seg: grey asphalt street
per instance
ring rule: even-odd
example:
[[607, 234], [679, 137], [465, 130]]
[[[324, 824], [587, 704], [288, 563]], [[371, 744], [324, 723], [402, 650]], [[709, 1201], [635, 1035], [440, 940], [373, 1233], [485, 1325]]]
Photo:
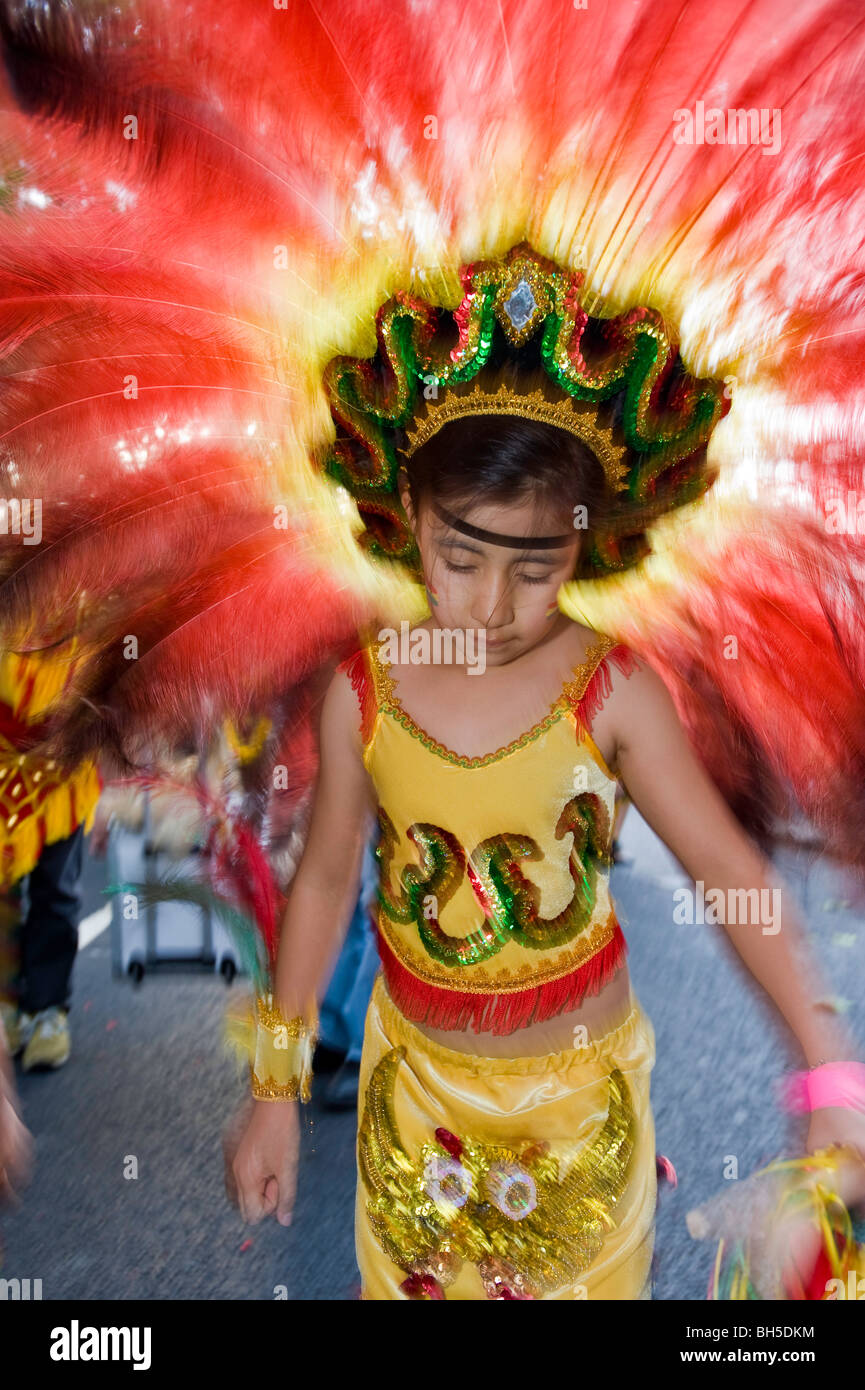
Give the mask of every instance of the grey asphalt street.
[[[272, 1221], [247, 1229], [225, 1199], [222, 1176], [221, 1129], [244, 1093], [244, 1082], [223, 1050], [220, 1028], [230, 990], [210, 975], [151, 976], [139, 988], [111, 976], [107, 931], [79, 952], [74, 980], [73, 1057], [57, 1074], [18, 1076], [26, 1121], [36, 1140], [36, 1169], [21, 1206], [1, 1215], [5, 1278], [41, 1279], [43, 1299], [353, 1299], [359, 1291], [353, 1248], [355, 1117], [307, 1106], [299, 1197], [293, 1226], [287, 1231]], [[622, 841], [633, 861], [614, 870], [613, 890], [627, 938], [634, 988], [654, 1025], [658, 1050], [652, 1089], [658, 1151], [673, 1161], [679, 1185], [662, 1188], [657, 1221], [655, 1298], [670, 1300], [705, 1298], [715, 1245], [695, 1242], [687, 1233], [684, 1214], [724, 1186], [724, 1164], [735, 1154], [742, 1178], [782, 1151], [795, 1135], [774, 1106], [772, 1084], [785, 1066], [798, 1060], [760, 992], [743, 974], [718, 927], [673, 923], [673, 892], [686, 882], [674, 860], [632, 810]], [[865, 1040], [865, 937], [862, 908], [848, 905], [849, 891], [830, 861], [791, 848], [776, 861], [795, 893], [831, 992]], [[84, 916], [100, 907], [104, 864], [90, 860], [87, 865]]]

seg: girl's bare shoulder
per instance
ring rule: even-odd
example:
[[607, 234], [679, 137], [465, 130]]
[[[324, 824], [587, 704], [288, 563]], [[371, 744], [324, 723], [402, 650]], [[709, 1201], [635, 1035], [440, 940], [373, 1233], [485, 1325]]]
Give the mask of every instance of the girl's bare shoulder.
[[627, 743], [629, 735], [646, 732], [678, 718], [669, 690], [661, 677], [648, 661], [625, 643], [617, 643], [608, 655], [609, 691], [604, 708], [608, 723], [614, 729], [617, 740], [621, 747]]

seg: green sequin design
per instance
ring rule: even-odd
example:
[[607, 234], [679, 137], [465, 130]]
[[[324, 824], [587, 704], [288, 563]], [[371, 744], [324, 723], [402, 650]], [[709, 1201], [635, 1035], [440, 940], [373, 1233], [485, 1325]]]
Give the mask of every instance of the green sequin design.
[[[523, 876], [519, 860], [540, 861], [544, 853], [530, 836], [511, 833], [498, 834], [480, 843], [468, 857], [456, 837], [444, 829], [425, 823], [414, 823], [406, 833], [420, 853], [421, 863], [403, 867], [399, 894], [390, 888], [390, 875], [397, 839], [391, 819], [381, 810], [382, 837], [377, 851], [381, 870], [379, 900], [386, 913], [396, 922], [417, 924], [419, 938], [429, 956], [448, 968], [472, 965], [492, 959], [510, 940], [530, 949], [544, 950], [566, 944], [582, 932], [591, 920], [597, 896], [598, 870], [610, 865], [610, 818], [605, 804], [596, 793], [582, 793], [567, 802], [558, 819], [555, 832], [557, 840], [570, 833], [574, 839], [568, 865], [575, 891], [565, 909], [549, 919], [539, 914], [540, 893], [537, 886]], [[486, 917], [479, 928], [463, 937], [450, 936], [439, 922], [439, 912], [456, 891], [466, 873]]]
[[398, 837], [392, 821], [383, 808], [379, 808], [378, 816], [381, 834], [375, 853], [380, 866], [379, 901], [392, 920], [405, 924], [425, 920], [430, 898], [444, 906], [457, 890], [465, 872], [465, 856], [457, 838], [449, 832], [429, 824], [417, 823], [408, 828], [407, 836], [419, 850], [420, 865], [406, 865], [402, 870], [399, 892], [395, 894], [390, 886], [391, 868]]

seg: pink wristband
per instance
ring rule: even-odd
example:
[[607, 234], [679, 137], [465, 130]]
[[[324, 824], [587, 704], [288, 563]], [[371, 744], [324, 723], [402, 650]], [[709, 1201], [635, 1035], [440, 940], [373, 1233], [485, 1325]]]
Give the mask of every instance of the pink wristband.
[[845, 1061], [825, 1063], [809, 1071], [796, 1071], [782, 1083], [782, 1105], [786, 1110], [796, 1113], [812, 1111], [824, 1107], [834, 1106], [859, 1110], [865, 1113], [865, 1063]]

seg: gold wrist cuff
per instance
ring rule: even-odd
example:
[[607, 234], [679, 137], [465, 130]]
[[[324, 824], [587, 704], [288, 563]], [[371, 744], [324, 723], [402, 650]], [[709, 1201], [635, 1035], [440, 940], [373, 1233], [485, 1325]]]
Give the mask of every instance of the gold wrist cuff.
[[312, 1059], [317, 1037], [317, 1018], [313, 1012], [311, 1020], [300, 1016], [286, 1021], [270, 994], [253, 999], [248, 996], [242, 1012], [229, 1012], [226, 1018], [225, 1041], [232, 1049], [247, 1061], [250, 1071], [252, 1095], [257, 1099], [308, 1101], [311, 1097]]
[[256, 1001], [257, 1023], [254, 1055], [251, 1068], [252, 1093], [256, 1099], [308, 1101], [311, 1097], [312, 1059], [316, 1041], [317, 1018], [310, 1023], [299, 1015], [289, 1020], [284, 1018], [271, 995], [257, 997]]

